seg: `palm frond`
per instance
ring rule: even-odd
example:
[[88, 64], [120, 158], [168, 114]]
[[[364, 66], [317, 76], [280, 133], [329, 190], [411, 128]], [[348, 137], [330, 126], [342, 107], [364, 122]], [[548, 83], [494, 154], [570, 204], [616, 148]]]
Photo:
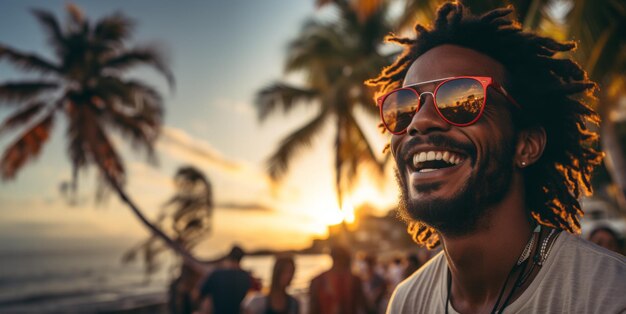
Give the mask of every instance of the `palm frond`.
[[37, 19], [43, 28], [44, 32], [46, 32], [48, 38], [48, 42], [55, 50], [58, 56], [62, 56], [64, 52], [65, 48], [65, 38], [62, 30], [56, 17], [49, 11], [38, 9], [32, 9], [31, 12]]
[[175, 83], [173, 74], [166, 64], [164, 56], [156, 49], [152, 47], [135, 47], [137, 48], [126, 50], [121, 54], [111, 57], [103, 62], [102, 67], [104, 71], [108, 71], [119, 72], [124, 71], [139, 65], [149, 65], [155, 68], [159, 72], [164, 75], [167, 80], [169, 85], [173, 87]]
[[30, 100], [37, 97], [46, 92], [56, 89], [59, 85], [53, 82], [37, 81], [21, 81], [19, 82], [6, 82], [0, 85], [0, 100], [11, 102], [21, 102]]
[[413, 27], [416, 22], [424, 23], [429, 22], [434, 18], [434, 13], [439, 5], [446, 0], [407, 0], [403, 11], [394, 24], [394, 29], [397, 31]]
[[50, 113], [19, 137], [17, 141], [12, 144], [6, 149], [0, 162], [1, 175], [3, 179], [12, 179], [25, 163], [38, 155], [43, 145], [49, 137], [53, 124], [54, 112], [50, 112]]
[[105, 132], [98, 123], [95, 123], [86, 129], [88, 135], [85, 139], [86, 141], [85, 145], [89, 150], [91, 156], [98, 166], [101, 171], [107, 174], [107, 177], [114, 178], [117, 184], [122, 185], [124, 184], [125, 176], [125, 170], [122, 161], [113, 145], [109, 140]]
[[375, 15], [381, 11], [379, 7], [383, 5], [383, 0], [357, 0], [353, 1], [352, 8], [353, 9], [349, 11], [356, 12], [359, 22], [363, 23], [369, 20]]
[[[211, 183], [200, 170], [192, 166], [184, 166], [179, 168], [174, 177], [176, 192], [163, 206], [157, 222], [159, 226], [184, 247], [189, 250], [194, 247], [211, 232], [213, 205]], [[158, 241], [153, 236], [128, 250], [124, 257], [124, 262], [136, 258], [138, 254], [143, 253], [145, 269], [149, 273], [158, 268], [157, 258], [166, 248], [162, 241]]]
[[111, 15], [105, 16], [96, 23], [94, 30], [94, 35], [97, 40], [117, 44], [121, 44], [125, 40], [130, 38], [135, 23], [129, 18], [119, 12], [118, 12]]
[[151, 157], [153, 152], [152, 146], [158, 135], [163, 115], [163, 102], [161, 97], [157, 91], [150, 87], [138, 81], [132, 80], [122, 80], [115, 77], [103, 77], [98, 80], [95, 87], [90, 92], [93, 96], [92, 101], [97, 108], [102, 111], [102, 115], [107, 124], [116, 128], [126, 137], [132, 140], [136, 144], [140, 144], [134, 148], [145, 148]]
[[105, 122], [109, 125], [116, 129], [121, 133], [123, 137], [129, 140], [133, 149], [143, 149], [147, 154], [149, 158], [154, 158], [154, 144], [159, 132], [160, 118], [155, 118], [154, 115], [141, 113], [135, 114], [127, 114], [115, 106], [107, 106], [110, 108], [105, 111]]
[[44, 108], [46, 104], [42, 102], [34, 102], [27, 105], [20, 110], [17, 111], [3, 121], [0, 125], [0, 135], [5, 132], [9, 131], [15, 128], [23, 125], [27, 125], [32, 119], [34, 117]]
[[158, 91], [151, 87], [137, 80], [126, 80], [113, 76], [102, 76], [97, 78], [93, 86], [87, 91], [91, 94], [108, 102], [115, 102], [129, 110], [133, 110], [140, 111], [142, 107], [147, 106], [153, 107], [162, 111], [163, 101]]
[[311, 21], [306, 23], [299, 37], [291, 42], [288, 47], [288, 53], [285, 65], [285, 70], [287, 73], [300, 70], [309, 70], [313, 67], [323, 66], [327, 67], [331, 65], [341, 68], [350, 60], [345, 59], [346, 48], [346, 41], [351, 39], [341, 35], [336, 25], [330, 24], [325, 24], [315, 21]]
[[258, 118], [261, 121], [265, 120], [268, 116], [279, 108], [282, 108], [283, 113], [287, 113], [297, 104], [308, 102], [310, 102], [320, 95], [316, 90], [296, 87], [282, 83], [275, 83], [259, 91], [256, 96], [255, 103], [257, 108]]
[[79, 169], [85, 166], [90, 162], [94, 162], [104, 177], [112, 178], [115, 184], [123, 185], [125, 178], [125, 170], [119, 155], [98, 121], [97, 116], [90, 107], [83, 105], [78, 105], [74, 102], [69, 104], [70, 123], [68, 132], [68, 136], [70, 140], [70, 155], [72, 159], [72, 165], [74, 169]]
[[359, 104], [362, 109], [367, 113], [375, 117], [379, 117], [380, 113], [379, 108], [374, 98], [374, 94], [373, 90], [369, 88], [363, 87], [355, 100], [355, 102]]
[[0, 60], [5, 59], [12, 63], [21, 69], [25, 71], [36, 71], [40, 72], [44, 74], [56, 74], [60, 73], [60, 68], [52, 62], [46, 60], [42, 57], [36, 55], [23, 52], [14, 49], [0, 44]]
[[68, 101], [67, 107], [68, 119], [68, 124], [66, 134], [68, 141], [68, 151], [72, 167], [72, 184], [76, 185], [79, 170], [87, 166], [88, 159], [87, 158], [87, 153], [84, 149], [83, 144], [83, 138], [81, 132], [82, 124], [83, 124], [81, 112], [72, 101]]
[[315, 135], [319, 134], [328, 116], [328, 111], [321, 111], [316, 117], [300, 128], [282, 140], [277, 151], [268, 159], [268, 170], [270, 177], [274, 180], [278, 180], [285, 175], [289, 165], [289, 163], [300, 149], [311, 145], [312, 140]]
[[74, 32], [85, 28], [87, 21], [83, 12], [80, 7], [72, 3], [66, 4], [66, 9], [68, 13], [68, 18], [67, 22], [69, 28], [74, 28]]
[[353, 177], [356, 177], [359, 165], [363, 163], [371, 165], [376, 170], [376, 172], [382, 179], [384, 175], [384, 162], [378, 160], [374, 151], [358, 122], [354, 118], [353, 116], [348, 116], [347, 119], [349, 124], [350, 140], [350, 156], [344, 156], [344, 158], [349, 159], [351, 155], [353, 159], [351, 173]]

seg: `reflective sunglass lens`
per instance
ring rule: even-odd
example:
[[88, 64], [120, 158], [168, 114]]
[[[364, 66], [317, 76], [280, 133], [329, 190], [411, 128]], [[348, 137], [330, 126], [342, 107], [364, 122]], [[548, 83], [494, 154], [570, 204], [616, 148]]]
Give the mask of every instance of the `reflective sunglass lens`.
[[479, 115], [485, 99], [484, 90], [480, 82], [474, 79], [468, 78], [460, 78], [443, 83], [438, 89], [436, 95], [436, 103], [441, 115], [451, 122], [457, 124], [467, 124], [474, 121]]
[[414, 91], [406, 89], [401, 89], [390, 94], [386, 97], [382, 105], [382, 117], [383, 121], [389, 130], [394, 133], [399, 133], [408, 127], [417, 109], [419, 99], [417, 95]]

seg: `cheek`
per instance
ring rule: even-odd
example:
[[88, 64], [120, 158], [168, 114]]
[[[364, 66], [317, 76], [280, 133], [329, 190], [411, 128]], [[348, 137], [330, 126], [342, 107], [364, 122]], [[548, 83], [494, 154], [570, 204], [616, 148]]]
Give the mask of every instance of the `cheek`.
[[390, 152], [391, 152], [393, 157], [395, 158], [397, 155], [397, 151], [399, 147], [400, 143], [402, 139], [402, 136], [398, 135], [392, 135], [390, 142]]
[[506, 160], [500, 160], [509, 156], [513, 142], [513, 138], [509, 130], [502, 130], [501, 125], [493, 123], [484, 123], [466, 131], [468, 136], [475, 146], [477, 155], [476, 158], [477, 158], [476, 162], [490, 169], [498, 169], [503, 166], [499, 164]]
[[399, 168], [401, 168], [402, 164], [400, 149], [401, 149], [404, 136], [402, 135], [393, 135], [390, 141], [389, 146], [390, 154], [392, 155], [393, 159], [398, 167]]

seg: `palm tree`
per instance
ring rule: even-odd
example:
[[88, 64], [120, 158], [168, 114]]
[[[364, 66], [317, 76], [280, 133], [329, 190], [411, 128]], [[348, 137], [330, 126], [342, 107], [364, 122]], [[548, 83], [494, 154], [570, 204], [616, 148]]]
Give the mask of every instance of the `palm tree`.
[[318, 109], [317, 114], [308, 122], [284, 138], [277, 149], [268, 159], [268, 172], [273, 179], [278, 180], [285, 175], [294, 156], [302, 149], [310, 146], [313, 138], [329, 123], [334, 123], [334, 157], [335, 185], [339, 207], [342, 208], [343, 194], [351, 189], [361, 164], [373, 165], [382, 175], [383, 163], [378, 160], [355, 116], [355, 109], [358, 107], [373, 115], [377, 114], [377, 109], [371, 105], [373, 91], [362, 83], [391, 61], [391, 57], [381, 53], [379, 44], [390, 29], [386, 22], [386, 6], [377, 7], [375, 11], [367, 16], [361, 15], [346, 0], [324, 1], [332, 3], [339, 13], [337, 20], [327, 22], [311, 20], [306, 23], [297, 38], [290, 43], [285, 68], [286, 73], [300, 72], [306, 74], [307, 79], [304, 86], [295, 86], [281, 82], [275, 83], [264, 88], [257, 93], [256, 104], [259, 118], [262, 122], [271, 114], [281, 110], [287, 112], [296, 106], [315, 105]]
[[[624, 130], [619, 128], [620, 123], [616, 117], [618, 112], [620, 99], [626, 98], [626, 32], [622, 31], [626, 28], [626, 4], [622, 1], [599, 0], [591, 3], [584, 1], [571, 1], [572, 8], [565, 18], [565, 24], [564, 33], [569, 37], [577, 39], [579, 43], [579, 47], [574, 56], [585, 68], [592, 79], [601, 85], [599, 100], [595, 106], [603, 121], [600, 127], [602, 149], [606, 153], [605, 164], [613, 181], [620, 191], [616, 195], [621, 209], [626, 211], [626, 147]], [[622, 126], [626, 122], [622, 120]]]
[[[159, 228], [163, 230], [186, 250], [190, 251], [211, 232], [214, 203], [211, 183], [200, 170], [192, 166], [185, 166], [179, 168], [173, 179], [175, 185], [176, 193], [164, 205], [155, 223]], [[154, 234], [150, 237], [128, 251], [122, 259], [126, 262], [134, 260], [138, 253], [142, 253], [148, 275], [158, 269], [157, 256], [168, 248]]]
[[102, 185], [112, 188], [151, 232], [165, 241], [184, 256], [193, 259], [189, 253], [149, 221], [145, 217], [123, 189], [126, 178], [123, 162], [107, 133], [106, 128], [115, 129], [137, 149], [145, 151], [149, 159], [154, 157], [153, 145], [159, 133], [163, 114], [163, 100], [158, 91], [139, 80], [127, 78], [124, 74], [139, 65], [151, 66], [164, 76], [172, 87], [175, 80], [158, 49], [148, 46], [126, 47], [135, 23], [121, 13], [106, 16], [94, 23], [90, 23], [77, 6], [67, 5], [69, 20], [62, 26], [51, 12], [36, 9], [31, 11], [46, 33], [55, 58], [50, 60], [36, 54], [27, 53], [0, 43], [0, 60], [7, 60], [23, 70], [40, 74], [40, 79], [5, 82], [0, 85], [0, 100], [18, 105], [15, 113], [7, 118], [0, 126], [0, 132], [12, 131], [21, 127], [25, 130], [6, 149], [0, 161], [0, 174], [3, 180], [13, 179], [27, 162], [37, 156], [48, 139], [57, 116], [64, 115], [68, 123], [67, 130], [68, 151], [73, 170], [73, 184], [76, 184], [77, 172], [91, 166], [97, 167]]

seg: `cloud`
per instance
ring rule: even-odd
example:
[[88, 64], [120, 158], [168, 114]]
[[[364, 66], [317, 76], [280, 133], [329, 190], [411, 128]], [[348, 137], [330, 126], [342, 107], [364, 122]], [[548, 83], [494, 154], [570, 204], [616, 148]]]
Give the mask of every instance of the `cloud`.
[[166, 153], [174, 157], [188, 161], [201, 161], [198, 163], [208, 164], [216, 168], [228, 171], [238, 171], [242, 167], [238, 163], [229, 160], [207, 142], [200, 139], [194, 138], [183, 130], [166, 126], [162, 128], [160, 139], [156, 146]]
[[254, 166], [247, 162], [227, 157], [221, 152], [206, 141], [192, 136], [184, 130], [168, 126], [163, 127], [161, 136], [156, 146], [159, 151], [171, 158], [184, 163], [188, 163], [201, 168], [208, 167], [224, 174], [228, 177], [238, 179], [242, 182], [256, 182], [258, 188], [268, 188], [271, 180], [267, 174], [259, 170]]
[[215, 205], [216, 208], [228, 210], [232, 210], [253, 211], [268, 212], [273, 211], [272, 209], [267, 206], [263, 204], [255, 203], [242, 203], [227, 202], [223, 203], [219, 203]]

